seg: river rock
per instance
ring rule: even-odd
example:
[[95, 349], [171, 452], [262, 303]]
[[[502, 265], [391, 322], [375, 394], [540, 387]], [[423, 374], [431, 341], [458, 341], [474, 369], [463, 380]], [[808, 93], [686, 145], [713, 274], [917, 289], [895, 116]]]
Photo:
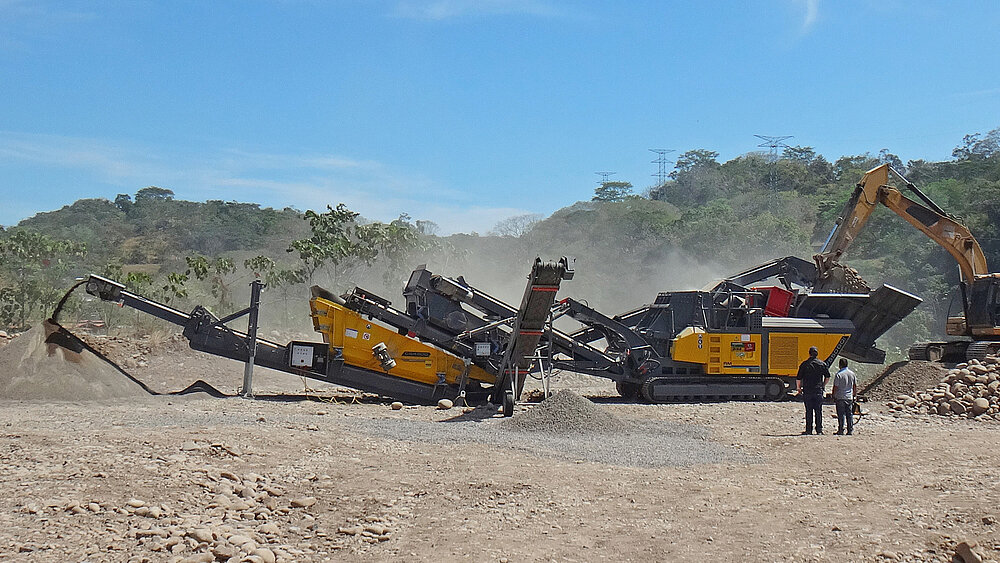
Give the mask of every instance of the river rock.
[[291, 506], [295, 508], [306, 508], [314, 505], [318, 500], [314, 497], [309, 496], [305, 497], [301, 497], [297, 498], [291, 500]]
[[988, 399], [982, 397], [974, 399], [972, 406], [972, 411], [973, 415], [977, 416], [987, 411], [990, 407], [990, 403]]
[[982, 563], [983, 559], [976, 551], [978, 544], [974, 541], [964, 541], [957, 544], [955, 550], [957, 556], [965, 563]]
[[215, 534], [209, 528], [196, 528], [188, 531], [186, 535], [191, 538], [200, 543], [209, 543], [215, 540]]
[[276, 556], [274, 552], [267, 548], [259, 548], [254, 550], [251, 554], [251, 556], [256, 556], [260, 558], [264, 563], [275, 563], [276, 559]]

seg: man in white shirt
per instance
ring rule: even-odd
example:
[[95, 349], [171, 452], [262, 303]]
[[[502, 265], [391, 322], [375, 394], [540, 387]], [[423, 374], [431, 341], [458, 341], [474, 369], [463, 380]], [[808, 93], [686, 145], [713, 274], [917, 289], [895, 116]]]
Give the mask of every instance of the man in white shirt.
[[845, 417], [846, 419], [846, 434], [850, 436], [853, 432], [853, 404], [856, 393], [856, 374], [847, 367], [848, 363], [846, 359], [842, 358], [838, 361], [840, 369], [833, 378], [833, 397], [835, 401], [838, 423], [837, 435], [843, 435], [845, 428]]

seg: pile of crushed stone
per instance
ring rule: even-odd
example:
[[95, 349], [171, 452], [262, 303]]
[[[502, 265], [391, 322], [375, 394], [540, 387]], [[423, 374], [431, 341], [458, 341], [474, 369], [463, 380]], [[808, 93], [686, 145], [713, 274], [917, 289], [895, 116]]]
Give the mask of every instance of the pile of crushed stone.
[[608, 433], [620, 431], [629, 426], [629, 422], [612, 414], [585, 398], [565, 388], [529, 409], [518, 413], [514, 416], [501, 422], [504, 430], [528, 432], [577, 433]]
[[860, 394], [872, 401], [882, 402], [895, 399], [898, 395], [908, 395], [934, 387], [947, 375], [948, 370], [939, 363], [926, 361], [919, 361], [914, 360], [893, 363], [863, 389]]
[[85, 344], [56, 323], [46, 321], [22, 334], [0, 349], [0, 399], [15, 400], [37, 400], [65, 402], [150, 396], [146, 388], [96, 353]]

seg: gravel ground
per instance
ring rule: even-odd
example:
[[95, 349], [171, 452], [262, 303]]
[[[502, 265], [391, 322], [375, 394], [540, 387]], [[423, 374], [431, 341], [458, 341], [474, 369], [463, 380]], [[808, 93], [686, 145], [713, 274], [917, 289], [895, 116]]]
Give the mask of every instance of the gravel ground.
[[664, 421], [628, 421], [623, 430], [602, 432], [582, 431], [572, 432], [536, 430], [528, 431], [507, 429], [503, 419], [491, 419], [476, 421], [430, 422], [412, 420], [347, 418], [352, 428], [377, 437], [409, 442], [456, 445], [473, 443], [502, 448], [574, 462], [590, 462], [627, 467], [644, 467], [687, 466], [706, 463], [732, 462], [737, 463], [757, 463], [760, 459], [735, 447], [709, 442], [707, 429], [701, 426]]

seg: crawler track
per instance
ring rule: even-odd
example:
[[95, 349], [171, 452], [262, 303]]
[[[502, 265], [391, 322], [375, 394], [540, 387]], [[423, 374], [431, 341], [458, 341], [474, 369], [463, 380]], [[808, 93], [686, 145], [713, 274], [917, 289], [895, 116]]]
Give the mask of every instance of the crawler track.
[[641, 387], [641, 398], [654, 403], [742, 400], [754, 400], [775, 401], [784, 398], [787, 392], [785, 383], [779, 377], [729, 377], [706, 376], [702, 377], [653, 377], [644, 381]]

